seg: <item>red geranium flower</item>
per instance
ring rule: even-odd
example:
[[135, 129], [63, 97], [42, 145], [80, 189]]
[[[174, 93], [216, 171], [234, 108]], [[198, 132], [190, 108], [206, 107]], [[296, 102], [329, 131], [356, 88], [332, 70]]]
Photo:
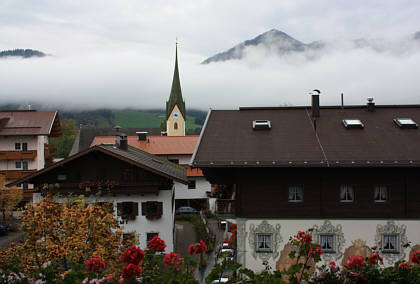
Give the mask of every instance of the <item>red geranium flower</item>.
[[420, 265], [420, 252], [414, 252], [411, 257], [411, 262], [415, 263]]
[[308, 255], [311, 257], [315, 258], [316, 255], [320, 255], [324, 253], [323, 252], [320, 246], [315, 247], [315, 248], [314, 250], [311, 244], [309, 247], [309, 250]]
[[400, 263], [398, 266], [399, 269], [409, 269], [409, 264], [407, 263]]
[[165, 241], [158, 237], [159, 236], [155, 236], [149, 241], [148, 245], [148, 249], [152, 250], [156, 252], [162, 252], [165, 250], [166, 246]]
[[364, 257], [360, 255], [355, 255], [357, 256], [350, 257], [347, 262], [347, 267], [350, 268], [354, 268], [359, 269], [364, 266], [365, 266], [365, 261]]
[[166, 254], [163, 259], [164, 264], [168, 267], [175, 267], [178, 271], [183, 263], [183, 262], [182, 258], [177, 254], [173, 252]]
[[140, 248], [133, 245], [129, 247], [121, 258], [120, 261], [129, 264], [139, 265], [143, 260], [145, 256], [145, 254]]
[[138, 266], [134, 264], [131, 263], [126, 266], [122, 268], [121, 276], [125, 279], [127, 279], [133, 277], [140, 276], [142, 272], [142, 269]]
[[93, 272], [97, 272], [101, 270], [105, 269], [105, 263], [99, 258], [91, 258], [90, 260], [85, 262], [86, 267], [88, 271]]
[[373, 265], [377, 265], [378, 263], [378, 259], [381, 262], [383, 262], [383, 259], [377, 254], [379, 253], [374, 253], [370, 255], [369, 258], [369, 264]]
[[331, 261], [329, 264], [329, 268], [330, 270], [334, 270], [334, 271], [339, 269], [339, 268], [334, 261]]
[[306, 233], [303, 238], [304, 242], [307, 244], [311, 243], [312, 241], [312, 237], [310, 233]]
[[204, 241], [202, 240], [200, 240], [200, 242], [195, 244], [191, 244], [189, 247], [189, 251], [190, 255], [201, 254], [205, 253], [207, 249], [207, 247]]

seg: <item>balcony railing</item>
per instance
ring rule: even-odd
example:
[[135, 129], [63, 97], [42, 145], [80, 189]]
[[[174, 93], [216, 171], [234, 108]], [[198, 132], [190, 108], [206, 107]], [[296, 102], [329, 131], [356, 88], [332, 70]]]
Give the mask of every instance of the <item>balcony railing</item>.
[[36, 170], [2, 170], [4, 171], [0, 171], [0, 174], [4, 174], [6, 175], [6, 179], [14, 179], [21, 178], [25, 176], [34, 172], [36, 172]]
[[216, 214], [235, 214], [235, 200], [231, 199], [217, 199], [216, 202]]
[[0, 151], [0, 160], [31, 160], [35, 159], [37, 155], [37, 151], [35, 150], [31, 150], [27, 151]]

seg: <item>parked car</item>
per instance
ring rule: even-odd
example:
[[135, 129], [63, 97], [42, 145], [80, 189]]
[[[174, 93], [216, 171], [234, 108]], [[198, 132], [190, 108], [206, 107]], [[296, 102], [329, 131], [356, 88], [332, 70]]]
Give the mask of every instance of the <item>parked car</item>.
[[6, 223], [0, 223], [0, 235], [4, 235], [8, 232], [9, 228], [9, 225]]
[[176, 211], [176, 213], [177, 215], [182, 214], [198, 214], [199, 212], [199, 211], [191, 207], [184, 206], [186, 207], [179, 207]]
[[230, 280], [229, 279], [228, 277], [220, 277], [222, 278], [212, 281], [212, 284], [219, 283], [226, 283]]
[[217, 263], [220, 264], [223, 262], [223, 258], [222, 256], [226, 255], [226, 260], [232, 262], [235, 260], [235, 250], [233, 249], [226, 249], [222, 248], [219, 253], [218, 256]]

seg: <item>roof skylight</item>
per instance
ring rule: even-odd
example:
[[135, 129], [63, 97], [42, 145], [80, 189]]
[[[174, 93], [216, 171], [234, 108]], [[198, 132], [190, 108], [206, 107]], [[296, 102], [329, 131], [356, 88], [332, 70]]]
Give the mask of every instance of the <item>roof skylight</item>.
[[410, 118], [395, 118], [394, 121], [400, 128], [409, 128], [413, 129], [414, 128], [418, 128], [418, 126], [416, 122]]
[[365, 127], [364, 126], [362, 122], [358, 119], [344, 119], [343, 121], [342, 119], [343, 125], [347, 128], [357, 128], [361, 129]]
[[252, 124], [253, 128], [253, 129], [258, 130], [271, 129], [271, 122], [268, 120], [254, 120]]

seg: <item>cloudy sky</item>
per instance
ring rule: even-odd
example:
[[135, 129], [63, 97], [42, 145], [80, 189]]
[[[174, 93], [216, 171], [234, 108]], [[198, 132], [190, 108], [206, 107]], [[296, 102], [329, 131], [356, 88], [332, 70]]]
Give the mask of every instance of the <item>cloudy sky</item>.
[[[339, 104], [339, 94], [344, 91], [346, 104], [364, 104], [366, 97], [373, 96], [378, 104], [420, 103], [420, 86], [418, 79], [420, 72], [420, 47], [407, 42], [415, 32], [420, 31], [420, 0], [333, 1], [296, 0], [248, 1], [184, 0], [180, 1], [114, 0], [0, 0], [0, 50], [23, 48], [37, 49], [51, 55], [45, 58], [0, 60], [0, 103], [15, 102], [22, 103], [37, 102], [74, 108], [110, 107], [163, 108], [169, 94], [173, 71], [175, 38], [179, 39], [179, 63], [184, 98], [188, 108], [235, 108], [239, 106], [262, 105], [268, 106], [309, 104], [308, 92], [315, 88], [322, 90], [321, 104]], [[316, 60], [308, 61], [298, 55], [279, 58], [251, 49], [246, 60], [204, 65], [198, 64], [208, 57], [274, 28], [280, 30], [305, 43], [320, 40], [332, 42], [343, 42], [357, 38], [384, 39], [385, 45], [398, 45], [397, 51], [377, 52], [369, 48], [353, 49], [338, 47], [327, 52]]]

